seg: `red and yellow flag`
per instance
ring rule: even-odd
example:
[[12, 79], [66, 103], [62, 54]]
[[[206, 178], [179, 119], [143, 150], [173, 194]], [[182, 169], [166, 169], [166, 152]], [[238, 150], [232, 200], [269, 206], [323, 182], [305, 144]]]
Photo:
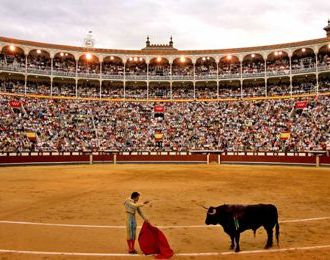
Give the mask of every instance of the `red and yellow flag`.
[[289, 139], [291, 135], [290, 132], [282, 132], [280, 135], [280, 139], [283, 140], [288, 140]]
[[36, 139], [36, 133], [34, 132], [26, 132], [26, 134], [27, 138], [31, 141], [35, 141]]
[[161, 133], [155, 133], [155, 135], [154, 135], [156, 140], [159, 141], [157, 140], [162, 140], [163, 136], [163, 134]]

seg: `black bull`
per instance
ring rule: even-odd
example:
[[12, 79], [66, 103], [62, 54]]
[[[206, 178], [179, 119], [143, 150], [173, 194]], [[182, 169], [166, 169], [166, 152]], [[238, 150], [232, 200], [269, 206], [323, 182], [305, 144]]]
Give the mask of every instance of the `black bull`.
[[278, 214], [277, 209], [274, 205], [270, 204], [244, 205], [227, 205], [225, 204], [217, 207], [209, 207], [208, 210], [205, 222], [208, 225], [212, 224], [213, 225], [220, 224], [223, 228], [225, 233], [229, 235], [231, 239], [231, 244], [230, 249], [234, 249], [234, 241], [236, 244], [235, 252], [239, 252], [240, 248], [239, 244], [240, 234], [246, 230], [251, 229], [254, 231], [254, 234], [259, 227], [263, 226], [267, 233], [268, 237], [265, 248], [270, 248], [273, 244], [273, 229], [276, 225], [276, 234], [277, 246], [279, 242], [279, 233]]

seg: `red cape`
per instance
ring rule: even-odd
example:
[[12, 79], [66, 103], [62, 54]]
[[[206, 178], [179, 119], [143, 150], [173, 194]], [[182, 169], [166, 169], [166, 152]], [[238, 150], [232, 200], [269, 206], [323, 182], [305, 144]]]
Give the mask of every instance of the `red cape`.
[[171, 249], [165, 236], [159, 229], [146, 222], [144, 222], [142, 227], [140, 231], [138, 239], [139, 245], [143, 253], [147, 255], [152, 254], [156, 254], [156, 258], [161, 259], [167, 259], [173, 256], [173, 250]]

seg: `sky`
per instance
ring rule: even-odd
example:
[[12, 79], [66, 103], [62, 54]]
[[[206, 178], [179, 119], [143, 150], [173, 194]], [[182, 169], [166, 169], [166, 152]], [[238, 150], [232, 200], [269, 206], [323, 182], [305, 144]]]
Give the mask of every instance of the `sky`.
[[207, 0], [55, 0], [0, 0], [0, 36], [35, 41], [76, 46], [81, 46], [88, 31], [92, 30], [96, 48], [140, 50], [145, 46], [146, 36], [149, 35], [151, 43], [163, 44], [168, 43], [171, 35], [173, 36], [174, 47], [181, 50], [220, 49], [266, 45], [321, 38], [326, 36], [324, 29], [330, 18], [330, 1], [326, 0]]

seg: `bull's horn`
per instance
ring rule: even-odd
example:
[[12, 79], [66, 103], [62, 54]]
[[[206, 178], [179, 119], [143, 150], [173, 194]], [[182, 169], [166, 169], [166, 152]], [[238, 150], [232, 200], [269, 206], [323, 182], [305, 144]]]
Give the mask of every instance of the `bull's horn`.
[[215, 215], [216, 214], [216, 210], [217, 209], [213, 208], [212, 212], [208, 212], [209, 215]]

